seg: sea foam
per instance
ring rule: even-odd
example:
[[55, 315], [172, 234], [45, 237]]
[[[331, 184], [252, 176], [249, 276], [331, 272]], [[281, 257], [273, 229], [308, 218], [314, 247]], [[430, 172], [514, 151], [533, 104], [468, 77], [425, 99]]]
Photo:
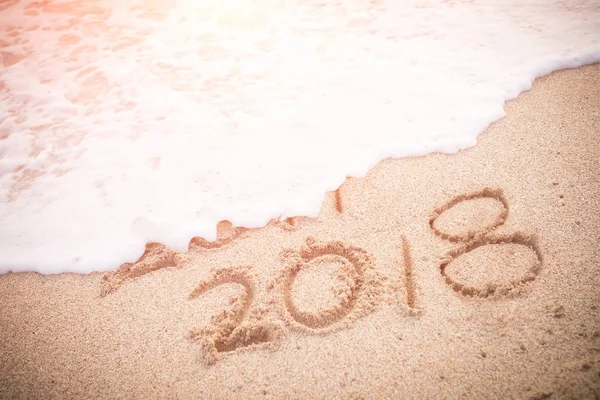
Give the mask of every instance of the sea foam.
[[375, 0], [319, 1], [265, 0], [22, 1], [0, 3], [0, 271], [35, 271], [46, 273], [103, 271], [140, 257], [146, 242], [157, 241], [183, 252], [194, 235], [214, 241], [218, 221], [227, 219], [237, 226], [262, 227], [271, 219], [298, 215], [317, 216], [326, 192], [337, 188], [347, 176], [362, 176], [382, 158], [415, 156], [433, 152], [453, 153], [474, 145], [481, 131], [504, 115], [503, 104], [531, 87], [533, 79], [555, 70], [600, 61], [600, 6], [596, 0], [491, 1]]

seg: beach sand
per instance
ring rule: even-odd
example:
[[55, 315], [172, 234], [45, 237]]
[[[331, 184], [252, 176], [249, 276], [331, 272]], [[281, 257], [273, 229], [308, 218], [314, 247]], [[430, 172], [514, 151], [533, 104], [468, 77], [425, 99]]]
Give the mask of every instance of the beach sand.
[[318, 219], [294, 218], [249, 230], [220, 223], [218, 243], [192, 239], [189, 253], [179, 254], [159, 244], [149, 244], [144, 258], [107, 274], [43, 276], [34, 272], [0, 275], [0, 398], [225, 398], [229, 397], [344, 398], [398, 397], [407, 398], [599, 398], [600, 386], [600, 64], [561, 71], [536, 80], [532, 89], [505, 105], [506, 116], [482, 133], [475, 147], [453, 155], [433, 154], [422, 157], [382, 161], [363, 178], [350, 178], [335, 192], [327, 194]]

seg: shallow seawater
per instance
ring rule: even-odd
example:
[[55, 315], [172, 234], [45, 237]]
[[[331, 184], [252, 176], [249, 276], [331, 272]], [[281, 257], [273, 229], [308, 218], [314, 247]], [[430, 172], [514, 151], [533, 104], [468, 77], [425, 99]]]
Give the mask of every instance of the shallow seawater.
[[299, 215], [316, 216], [326, 192], [337, 188], [347, 176], [362, 176], [382, 158], [419, 155], [437, 151], [451, 153], [472, 146], [484, 128], [504, 115], [503, 103], [529, 88], [534, 78], [560, 68], [574, 67], [600, 60], [600, 6], [594, 1], [535, 1], [517, 5], [512, 1], [356, 1], [336, 2], [269, 0], [85, 1], [0, 1], [0, 272], [31, 270], [47, 273], [106, 271], [140, 256], [147, 241], [158, 241], [183, 252], [194, 235], [215, 240], [217, 222], [227, 219], [237, 226], [260, 227], [272, 219]]

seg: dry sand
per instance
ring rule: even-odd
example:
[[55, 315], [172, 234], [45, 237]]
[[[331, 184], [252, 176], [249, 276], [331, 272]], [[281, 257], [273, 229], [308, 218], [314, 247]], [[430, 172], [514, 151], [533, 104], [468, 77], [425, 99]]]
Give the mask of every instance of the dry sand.
[[382, 161], [364, 178], [352, 178], [326, 198], [318, 219], [296, 218], [251, 230], [220, 224], [218, 244], [194, 239], [187, 254], [179, 254], [153, 243], [141, 260], [108, 274], [43, 276], [33, 273], [0, 276], [0, 398], [218, 398], [231, 397], [352, 398], [375, 397], [434, 398], [600, 398], [600, 65], [561, 71], [535, 81], [534, 88], [506, 105], [507, 116], [482, 133], [475, 148], [452, 155], [433, 154], [424, 157]]

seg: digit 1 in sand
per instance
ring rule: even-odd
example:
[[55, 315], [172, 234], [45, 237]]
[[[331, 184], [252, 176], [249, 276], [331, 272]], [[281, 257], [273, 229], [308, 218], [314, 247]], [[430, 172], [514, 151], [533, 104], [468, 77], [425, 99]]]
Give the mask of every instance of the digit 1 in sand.
[[413, 263], [410, 252], [410, 244], [404, 235], [402, 235], [402, 246], [403, 260], [405, 276], [406, 296], [406, 300], [408, 307], [412, 310], [416, 311], [416, 307], [415, 290], [413, 276]]

